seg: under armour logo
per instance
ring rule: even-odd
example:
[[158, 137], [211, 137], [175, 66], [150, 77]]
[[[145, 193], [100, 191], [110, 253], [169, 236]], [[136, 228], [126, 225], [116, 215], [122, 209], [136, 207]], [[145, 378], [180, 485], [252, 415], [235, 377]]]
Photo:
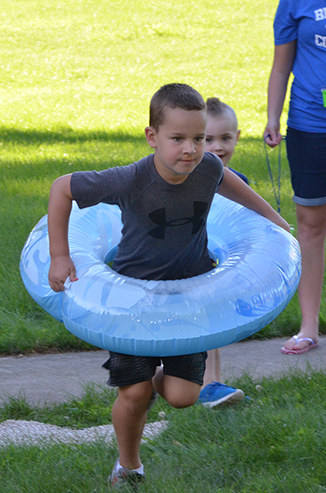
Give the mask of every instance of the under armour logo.
[[176, 227], [187, 224], [192, 223], [192, 234], [196, 234], [200, 229], [205, 221], [202, 218], [207, 210], [208, 205], [206, 202], [194, 201], [194, 213], [192, 217], [175, 219], [168, 222], [166, 219], [166, 209], [164, 208], [159, 209], [150, 213], [149, 218], [159, 226], [148, 232], [153, 238], [160, 239], [164, 239], [165, 233], [167, 227]]

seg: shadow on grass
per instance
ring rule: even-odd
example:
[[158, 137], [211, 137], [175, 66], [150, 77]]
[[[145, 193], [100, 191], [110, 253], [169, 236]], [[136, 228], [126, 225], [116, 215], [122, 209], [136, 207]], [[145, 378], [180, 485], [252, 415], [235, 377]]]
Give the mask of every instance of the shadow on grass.
[[79, 130], [75, 130], [69, 127], [62, 126], [52, 130], [46, 130], [24, 129], [1, 127], [0, 125], [0, 138], [3, 143], [10, 143], [16, 145], [32, 146], [44, 144], [63, 143], [71, 144], [94, 141], [101, 141], [105, 142], [114, 141], [118, 141], [122, 143], [140, 144], [144, 143], [145, 138], [143, 134], [137, 135], [121, 131], [89, 130], [91, 131]]
[[[99, 141], [105, 142], [118, 141], [122, 143], [141, 144], [145, 143], [145, 137], [143, 132], [137, 133], [132, 133], [121, 130], [114, 131], [96, 130], [73, 129], [67, 126], [62, 126], [50, 130], [22, 129], [11, 127], [0, 126], [0, 140], [4, 143], [11, 143], [17, 145], [29, 145], [63, 143], [71, 144], [84, 142]], [[263, 141], [261, 137], [241, 136], [240, 145], [252, 144], [259, 145], [259, 154], [263, 146]], [[251, 147], [248, 152], [252, 150]]]
[[[2, 182], [28, 181], [35, 180], [41, 183], [42, 180], [52, 180], [61, 175], [79, 170], [95, 169], [99, 170], [111, 167], [125, 165], [137, 160], [151, 152], [143, 134], [135, 134], [119, 131], [93, 130], [89, 131], [81, 130], [73, 130], [68, 127], [61, 127], [51, 130], [23, 129], [0, 127], [0, 140], [2, 152], [0, 174]], [[8, 188], [9, 194], [13, 193]]]
[[[147, 143], [143, 132], [129, 133], [123, 130], [116, 131], [73, 129], [64, 125], [53, 129], [28, 129], [10, 128], [2, 126], [0, 130], [0, 141], [3, 153], [0, 171], [0, 175], [2, 182], [12, 183], [16, 187], [15, 181], [29, 183], [33, 181], [38, 182], [37, 196], [44, 187], [48, 188], [47, 179], [51, 182], [58, 176], [76, 171], [95, 169], [99, 170], [131, 163], [153, 152]], [[260, 137], [245, 137], [241, 138], [232, 161], [232, 167], [240, 170], [248, 176], [253, 187], [259, 182], [264, 183], [269, 187], [269, 179], [263, 142]], [[22, 198], [26, 193], [28, 201], [32, 199], [30, 188], [22, 187], [18, 195]], [[277, 153], [271, 154], [271, 163], [276, 171]], [[13, 195], [13, 189], [7, 187], [8, 192], [7, 200]], [[282, 167], [287, 168], [287, 163]]]

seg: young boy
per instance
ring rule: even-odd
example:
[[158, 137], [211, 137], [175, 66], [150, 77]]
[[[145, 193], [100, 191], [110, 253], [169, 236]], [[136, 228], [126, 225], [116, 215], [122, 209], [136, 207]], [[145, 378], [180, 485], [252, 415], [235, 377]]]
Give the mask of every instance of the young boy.
[[235, 111], [228, 105], [222, 102], [216, 97], [206, 99], [208, 121], [207, 119], [205, 151], [209, 151], [217, 155], [222, 160], [224, 167], [229, 169], [239, 176], [248, 185], [248, 178], [243, 174], [229, 167], [229, 162], [233, 155], [235, 148], [240, 136], [241, 131], [238, 127], [238, 123]]
[[[209, 271], [212, 267], [207, 245], [206, 220], [215, 191], [258, 212], [289, 231], [289, 226], [265, 201], [233, 173], [223, 167], [221, 160], [213, 154], [204, 152], [207, 117], [205, 101], [197, 91], [185, 84], [167, 84], [155, 93], [150, 103], [150, 126], [145, 129], [146, 141], [154, 149], [154, 153], [131, 165], [112, 168], [102, 171], [78, 172], [58, 178], [51, 187], [48, 216], [51, 263], [49, 274], [50, 286], [56, 291], [63, 290], [66, 277], [77, 282], [75, 267], [69, 255], [67, 232], [72, 200], [76, 200], [80, 208], [102, 202], [120, 205], [123, 225], [119, 250], [114, 261], [113, 268], [123, 275], [147, 279], [176, 279], [194, 276]], [[113, 406], [112, 417], [119, 449], [119, 457], [109, 478], [111, 485], [119, 487], [124, 483], [136, 483], [144, 478], [143, 466], [140, 460], [140, 443], [154, 389], [174, 407], [181, 408], [193, 405], [198, 399], [205, 369], [206, 352], [174, 357], [162, 358], [163, 366], [157, 373], [156, 368], [161, 365], [161, 358], [131, 356], [111, 352], [107, 366], [110, 371], [110, 385], [119, 387], [118, 396]], [[157, 229], [164, 218], [164, 227]]]
[[[213, 97], [207, 99], [206, 103], [207, 111], [207, 121], [205, 151], [209, 151], [221, 158], [224, 168], [229, 169], [239, 176], [248, 185], [248, 180], [245, 175], [230, 168], [228, 164], [232, 157], [241, 132], [238, 128], [237, 118], [235, 112], [230, 106], [222, 102], [217, 98]], [[245, 397], [244, 392], [240, 389], [236, 389], [221, 383], [221, 358], [220, 349], [208, 351], [206, 365], [206, 369], [204, 377], [204, 386], [199, 396], [199, 400], [205, 407], [212, 408], [221, 404], [232, 404], [240, 401]]]

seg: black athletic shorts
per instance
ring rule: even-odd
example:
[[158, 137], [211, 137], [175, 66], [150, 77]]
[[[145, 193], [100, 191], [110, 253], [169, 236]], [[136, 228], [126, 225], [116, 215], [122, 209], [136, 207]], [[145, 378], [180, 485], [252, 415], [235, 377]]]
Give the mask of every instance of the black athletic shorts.
[[292, 185], [294, 192], [293, 201], [300, 205], [311, 206], [326, 205], [326, 133], [316, 133], [299, 131], [289, 127], [287, 131], [286, 143], [287, 147], [287, 155], [290, 167]]
[[165, 357], [147, 357], [126, 355], [114, 352], [110, 352], [110, 359], [102, 366], [110, 371], [110, 377], [108, 381], [109, 386], [116, 387], [120, 387], [134, 384], [150, 380], [155, 374], [157, 367], [163, 363], [163, 370], [164, 374], [180, 378], [202, 385], [206, 364], [207, 352], [203, 352], [189, 355]]

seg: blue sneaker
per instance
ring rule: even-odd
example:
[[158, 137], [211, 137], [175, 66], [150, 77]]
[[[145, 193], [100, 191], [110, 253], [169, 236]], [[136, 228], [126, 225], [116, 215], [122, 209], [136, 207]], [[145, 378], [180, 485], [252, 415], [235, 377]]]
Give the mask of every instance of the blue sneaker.
[[204, 389], [200, 392], [199, 399], [203, 406], [208, 408], [212, 408], [221, 404], [229, 404], [241, 401], [245, 397], [244, 393], [241, 389], [237, 389], [217, 382], [213, 382], [202, 388]]

